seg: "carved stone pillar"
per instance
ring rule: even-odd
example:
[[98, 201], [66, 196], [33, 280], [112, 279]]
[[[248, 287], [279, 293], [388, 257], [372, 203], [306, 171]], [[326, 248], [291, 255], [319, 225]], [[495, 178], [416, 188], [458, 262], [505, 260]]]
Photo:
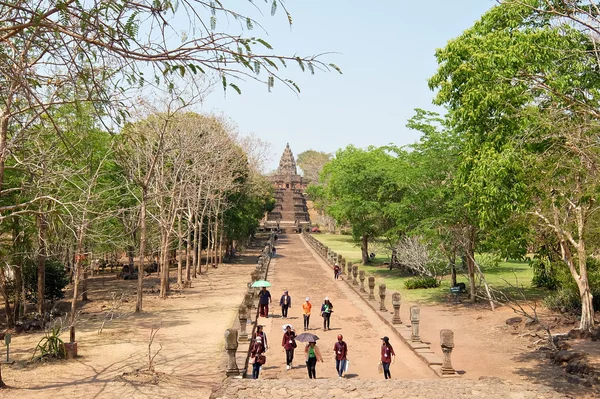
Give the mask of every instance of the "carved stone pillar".
[[358, 273], [358, 265], [353, 265], [352, 269], [353, 281], [353, 285], [359, 285], [359, 283], [357, 279]]
[[247, 309], [247, 311], [252, 311], [250, 310], [254, 309], [254, 304], [253, 295], [251, 294], [246, 294], [244, 298], [244, 303]]
[[419, 332], [420, 314], [420, 308], [417, 306], [411, 306], [410, 311], [410, 317], [412, 329], [411, 340], [413, 342], [419, 342], [420, 340]]
[[369, 293], [369, 300], [375, 300], [374, 292], [375, 284], [375, 278], [374, 276], [370, 276], [368, 279]]
[[384, 284], [380, 284], [379, 286], [380, 306], [380, 311], [387, 311], [387, 309], [385, 306], [386, 289], [386, 285]]
[[364, 270], [360, 270], [362, 271], [359, 271], [360, 288], [360, 292], [367, 292], [365, 288], [364, 282], [366, 277], [365, 275], [365, 271]]
[[346, 274], [345, 270], [346, 266], [346, 259], [344, 258], [342, 258], [342, 260], [340, 264], [341, 270], [341, 274]]
[[394, 311], [394, 314], [392, 322], [394, 324], [402, 324], [401, 316], [400, 315], [401, 299], [401, 295], [399, 292], [395, 292], [392, 296], [392, 303]]
[[342, 263], [341, 262], [343, 258], [341, 254], [338, 254], [337, 257], [337, 261], [338, 265]]
[[228, 356], [228, 362], [226, 372], [226, 376], [235, 376], [239, 375], [239, 370], [236, 361], [236, 353], [238, 346], [238, 331], [232, 328], [226, 330], [224, 335], [225, 337], [225, 348], [227, 352]]
[[239, 312], [238, 319], [239, 317], [240, 326], [239, 341], [247, 341], [248, 339], [248, 334], [246, 330], [247, 324], [248, 314], [248, 310], [246, 306], [244, 305], [240, 305], [239, 308]]
[[452, 366], [451, 361], [451, 354], [454, 347], [454, 332], [448, 329], [444, 329], [440, 331], [440, 338], [442, 351], [444, 356], [443, 361], [441, 368], [442, 375], [453, 375], [457, 373]]

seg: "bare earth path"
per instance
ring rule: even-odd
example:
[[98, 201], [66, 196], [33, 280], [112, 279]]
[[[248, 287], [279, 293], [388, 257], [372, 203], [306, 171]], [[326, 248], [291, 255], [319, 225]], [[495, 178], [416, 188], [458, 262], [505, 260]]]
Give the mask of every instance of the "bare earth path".
[[[323, 261], [315, 257], [297, 234], [281, 235], [276, 245], [277, 255], [271, 262], [269, 281], [274, 285], [270, 290], [273, 297], [270, 319], [259, 318], [259, 324], [264, 324], [270, 348], [267, 352], [267, 363], [263, 368], [262, 379], [308, 379], [304, 359], [304, 344], [299, 343], [295, 356], [293, 369], [288, 371], [285, 366], [285, 354], [282, 350], [281, 343], [283, 333], [282, 326], [288, 323], [292, 324], [299, 335], [303, 331], [302, 304], [306, 296], [310, 297], [313, 308], [310, 323], [310, 332], [319, 336], [318, 345], [324, 357], [324, 363], [317, 364], [317, 378], [337, 378], [333, 348], [337, 335], [342, 333], [349, 348], [350, 369], [347, 377], [361, 379], [384, 379], [377, 371], [380, 354], [381, 336], [389, 336], [396, 353], [396, 362], [390, 367], [394, 379], [433, 379], [437, 378], [431, 370], [395, 337], [389, 327], [381, 321], [365, 303], [343, 282], [334, 280], [332, 271]], [[331, 317], [331, 331], [323, 331], [323, 320], [319, 313], [325, 295], [332, 301], [334, 311]], [[281, 318], [279, 299], [284, 290], [288, 290], [292, 300], [292, 307], [289, 311], [287, 319]]]
[[[80, 356], [76, 360], [24, 366], [21, 361], [29, 360], [40, 337], [39, 333], [16, 336], [11, 347], [12, 356], [19, 363], [11, 367], [3, 367], [3, 380], [12, 388], [0, 391], [0, 398], [8, 399], [64, 397], [75, 398], [207, 398], [215, 385], [223, 382], [226, 363], [223, 332], [232, 326], [245, 291], [249, 275], [255, 264], [256, 253], [250, 253], [243, 264], [224, 265], [193, 280], [193, 288], [172, 295], [169, 299], [163, 301], [150, 292], [144, 299], [144, 312], [141, 316], [130, 315], [106, 325], [101, 335], [97, 333], [103, 317], [102, 306], [108, 303], [99, 299], [99, 293], [93, 292], [89, 297], [95, 301], [85, 305], [83, 319], [77, 335]], [[124, 379], [120, 377], [125, 372], [130, 373], [148, 367], [148, 339], [151, 328], [161, 326], [152, 348], [153, 355], [162, 345], [162, 349], [155, 360], [155, 370], [163, 374], [156, 385], [131, 377]], [[129, 295], [134, 291], [134, 282], [127, 282], [107, 276], [104, 285], [109, 291], [129, 290]], [[127, 304], [132, 311], [134, 299]], [[146, 278], [147, 282], [152, 286], [152, 278]]]

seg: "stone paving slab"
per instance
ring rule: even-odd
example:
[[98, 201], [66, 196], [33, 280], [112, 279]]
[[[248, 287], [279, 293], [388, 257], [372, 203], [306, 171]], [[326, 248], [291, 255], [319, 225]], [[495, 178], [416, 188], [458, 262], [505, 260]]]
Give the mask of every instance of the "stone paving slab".
[[440, 399], [451, 398], [515, 399], [566, 399], [570, 397], [559, 393], [546, 386], [526, 383], [518, 384], [494, 378], [493, 379], [471, 380], [458, 379], [442, 380], [414, 380], [410, 381], [390, 380], [352, 380], [348, 379], [334, 380], [329, 379], [313, 380], [228, 380], [219, 388], [213, 391], [210, 399], [241, 398], [264, 398], [275, 399], [279, 398], [304, 399], [368, 398]]

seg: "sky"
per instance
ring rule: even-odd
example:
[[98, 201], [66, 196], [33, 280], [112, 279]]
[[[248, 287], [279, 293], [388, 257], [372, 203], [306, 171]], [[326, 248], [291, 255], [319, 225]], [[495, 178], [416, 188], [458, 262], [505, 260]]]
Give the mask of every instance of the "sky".
[[417, 141], [420, 135], [404, 127], [416, 108], [443, 111], [431, 104], [434, 94], [428, 87], [426, 80], [436, 72], [435, 50], [470, 27], [486, 11], [494, 5], [494, 0], [430, 0], [426, 2], [398, 0], [360, 1], [354, 0], [289, 0], [285, 3], [294, 20], [291, 30], [281, 9], [272, 18], [266, 6], [264, 16], [252, 11], [267, 33], [255, 29], [254, 35], [263, 37], [271, 44], [278, 55], [296, 55], [307, 56], [320, 53], [332, 52], [322, 57], [323, 61], [335, 63], [343, 70], [342, 76], [335, 72], [302, 73], [296, 64], [289, 64], [287, 69], [282, 70], [282, 76], [294, 80], [302, 90], [299, 95], [278, 83], [270, 94], [265, 86], [251, 82], [239, 82], [243, 95], [230, 90], [225, 94], [218, 87], [204, 100], [203, 111], [225, 114], [236, 123], [242, 136], [253, 134], [270, 143], [271, 157], [266, 169], [274, 170], [285, 147], [288, 142], [295, 155], [309, 149], [331, 153], [350, 144], [362, 148], [391, 144], [404, 145]]

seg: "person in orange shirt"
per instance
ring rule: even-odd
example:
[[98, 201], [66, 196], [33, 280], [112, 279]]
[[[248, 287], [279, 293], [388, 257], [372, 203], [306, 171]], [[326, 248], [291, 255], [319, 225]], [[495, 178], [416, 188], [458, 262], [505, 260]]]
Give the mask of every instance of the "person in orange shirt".
[[312, 305], [309, 300], [311, 299], [307, 296], [305, 301], [302, 305], [304, 322], [304, 331], [308, 330], [309, 328], [309, 323], [312, 306]]

